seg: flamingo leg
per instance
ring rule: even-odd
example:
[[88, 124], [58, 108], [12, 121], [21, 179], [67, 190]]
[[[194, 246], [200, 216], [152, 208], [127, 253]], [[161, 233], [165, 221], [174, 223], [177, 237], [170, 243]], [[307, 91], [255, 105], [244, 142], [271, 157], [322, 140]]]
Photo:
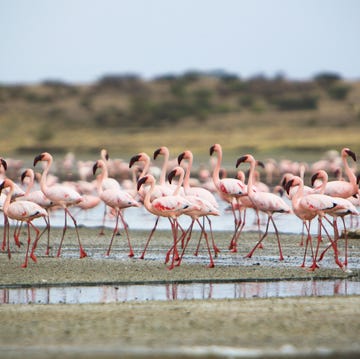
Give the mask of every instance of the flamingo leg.
[[80, 258], [83, 258], [87, 256], [86, 252], [85, 251], [82, 246], [80, 239], [79, 233], [77, 225], [77, 221], [76, 220], [68, 209], [69, 208], [65, 208], [66, 213], [69, 215], [72, 220], [74, 224], [77, 236], [79, 247], [80, 254]]
[[236, 253], [237, 251], [237, 241], [240, 236], [245, 225], [246, 217], [246, 207], [243, 211], [243, 217], [241, 220], [241, 213], [239, 210], [239, 216], [240, 220], [238, 221], [238, 225], [231, 242], [230, 247], [231, 252]]
[[30, 255], [30, 258], [36, 263], [37, 261], [37, 257], [36, 259], [35, 253], [34, 253], [37, 247], [37, 244], [40, 238], [40, 230], [30, 222], [29, 223], [35, 231], [36, 233], [36, 237], [34, 242], [32, 248]]
[[17, 221], [14, 231], [14, 240], [16, 244], [20, 249], [21, 245], [21, 244], [19, 240], [22, 226], [23, 222], [21, 222]]
[[151, 231], [147, 240], [145, 246], [141, 255], [139, 258], [142, 259], [144, 259], [145, 253], [154, 233], [157, 227], [159, 220], [160, 216], [159, 215], [156, 219], [154, 226]]
[[270, 217], [268, 214], [268, 218], [266, 226], [266, 230], [265, 232], [257, 243], [253, 248], [245, 257], [247, 258], [251, 258], [254, 252], [258, 247], [267, 235], [268, 234], [268, 230], [270, 221]]
[[118, 230], [118, 224], [120, 212], [121, 211], [117, 210], [117, 213], [115, 225], [112, 235], [107, 252], [106, 251], [106, 256], [109, 256], [110, 254], [111, 249], [114, 237]]
[[[206, 218], [208, 220], [210, 231], [212, 242], [214, 253], [215, 257], [217, 257], [217, 254], [221, 252], [220, 251], [216, 245], [215, 242], [212, 229], [212, 224], [210, 219], [207, 215]], [[205, 229], [205, 224], [204, 227]]]
[[128, 226], [124, 219], [123, 215], [121, 210], [119, 210], [119, 215], [124, 227], [125, 232], [126, 234], [129, 247], [130, 252], [129, 252], [128, 256], [131, 257], [135, 256], [132, 248], [129, 234], [128, 230]]
[[279, 254], [279, 260], [284, 260], [283, 254], [282, 251], [280, 239], [278, 230], [274, 220], [271, 214], [270, 216], [269, 216], [274, 228], [278, 244]]
[[24, 262], [21, 266], [22, 268], [26, 268], [28, 263], [28, 256], [31, 239], [30, 234], [30, 226], [28, 222], [27, 223], [27, 231], [28, 235], [27, 242], [27, 248]]
[[185, 243], [184, 244], [182, 252], [180, 255], [177, 265], [179, 266], [180, 265], [184, 254], [187, 246], [191, 238], [192, 231], [195, 220], [196, 219], [192, 219], [191, 223], [188, 229], [185, 234], [185, 236], [182, 236], [182, 241], [184, 237], [187, 237], [187, 239]]
[[197, 221], [202, 230], [202, 232], [204, 235], [206, 242], [209, 255], [209, 258], [210, 262], [208, 266], [209, 268], [213, 268], [215, 265], [212, 257], [211, 250], [210, 248], [207, 234], [205, 230], [205, 227], [201, 225], [201, 224], [198, 219]]

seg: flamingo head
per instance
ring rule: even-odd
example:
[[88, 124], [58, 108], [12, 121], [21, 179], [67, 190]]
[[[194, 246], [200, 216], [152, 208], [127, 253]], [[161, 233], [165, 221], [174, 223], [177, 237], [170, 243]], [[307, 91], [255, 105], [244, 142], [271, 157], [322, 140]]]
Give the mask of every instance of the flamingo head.
[[177, 161], [178, 159], [178, 164], [180, 164], [183, 159], [188, 159], [192, 160], [193, 156], [191, 151], [189, 150], [187, 150], [183, 152], [178, 156]]
[[168, 180], [170, 184], [171, 184], [174, 177], [180, 175], [182, 173], [184, 173], [184, 169], [181, 167], [178, 166], [174, 168], [168, 175]]
[[35, 176], [33, 171], [30, 169], [26, 169], [26, 171], [25, 169], [21, 175], [21, 183], [24, 183], [24, 181], [26, 177], [30, 177], [30, 178], [34, 179]]
[[0, 166], [3, 166], [4, 169], [7, 170], [7, 162], [2, 158], [0, 158]]
[[294, 186], [298, 186], [302, 181], [300, 177], [296, 176], [293, 176], [290, 180], [286, 182], [285, 187], [285, 189], [287, 193], [288, 195], [290, 191], [290, 188]]
[[347, 155], [350, 156], [356, 163], [356, 154], [348, 148], [344, 148], [342, 151], [342, 152], [346, 157]]
[[100, 152], [101, 156], [101, 158], [104, 158], [105, 160], [109, 160], [109, 155], [107, 150], [106, 149], [102, 149]]
[[147, 175], [142, 177], [138, 180], [137, 185], [137, 190], [139, 191], [142, 185], [146, 183], [148, 183], [149, 179], [149, 177], [152, 175]]
[[3, 182], [0, 185], [0, 195], [2, 191], [5, 188], [13, 186], [13, 182], [8, 178], [5, 178]]
[[159, 148], [155, 151], [154, 152], [153, 156], [154, 160], [159, 156], [157, 155], [169, 155], [169, 151], [167, 147], [163, 146]]
[[221, 153], [222, 149], [220, 144], [214, 144], [214, 145], [210, 147], [210, 156], [213, 155], [214, 151], [215, 152]]
[[142, 152], [138, 154], [133, 156], [130, 160], [129, 163], [129, 168], [131, 168], [135, 162], [150, 162], [150, 158], [149, 157], [146, 153]]
[[326, 172], [324, 170], [320, 170], [316, 172], [311, 178], [311, 185], [314, 186], [315, 181], [320, 178], [320, 179], [324, 181], [324, 180], [326, 181], [328, 180], [328, 176]]
[[33, 166], [34, 165], [35, 167], [37, 163], [41, 161], [52, 161], [52, 157], [48, 152], [44, 152], [40, 154], [34, 158]]

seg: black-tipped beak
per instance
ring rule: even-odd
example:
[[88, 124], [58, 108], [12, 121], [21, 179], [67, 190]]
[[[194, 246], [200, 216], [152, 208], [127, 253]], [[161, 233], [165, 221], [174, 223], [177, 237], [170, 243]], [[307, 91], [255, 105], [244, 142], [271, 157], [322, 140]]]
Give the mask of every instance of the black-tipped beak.
[[147, 178], [147, 176], [143, 176], [145, 177], [142, 177], [138, 180], [137, 185], [137, 189], [139, 192], [140, 187], [146, 182]]
[[346, 150], [346, 152], [356, 163], [356, 155], [353, 151], [349, 150]]
[[1, 162], [1, 164], [4, 168], [6, 172], [7, 169], [7, 163], [2, 157], [0, 160]]
[[3, 181], [0, 185], [0, 195], [1, 193], [4, 188], [4, 182], [6, 181]]
[[93, 174], [94, 176], [98, 167], [98, 165], [96, 161], [95, 164], [93, 166]]
[[21, 183], [23, 183], [25, 178], [27, 175], [27, 171], [25, 170], [21, 175]]
[[236, 166], [236, 168], [242, 163], [246, 161], [248, 157], [246, 156], [247, 155], [243, 156], [237, 159]]
[[265, 166], [263, 162], [261, 161], [256, 161], [256, 164], [261, 167], [264, 168], [265, 168]]
[[130, 160], [129, 164], [129, 168], [131, 168], [133, 164], [137, 162], [138, 160], [139, 162], [140, 156], [141, 155], [134, 155]]
[[173, 179], [176, 175], [176, 170], [172, 170], [168, 175], [168, 180], [171, 185]]
[[314, 183], [318, 177], [318, 173], [315, 173], [311, 178], [311, 186], [315, 185], [314, 184]]
[[184, 152], [180, 154], [177, 159], [178, 161], [179, 166], [181, 162], [184, 158], [185, 154], [185, 153], [186, 152]]
[[157, 157], [161, 152], [161, 148], [157, 149], [156, 152], [155, 150], [153, 155], [154, 161]]
[[42, 154], [40, 154], [34, 158], [33, 166], [35, 167], [37, 163], [37, 162], [42, 161], [42, 156], [43, 158]]
[[215, 149], [215, 145], [214, 145], [210, 147], [210, 156], [214, 153]]
[[286, 189], [287, 194], [289, 194], [289, 191], [293, 183], [293, 179], [292, 179], [288, 181], [285, 186], [285, 191]]

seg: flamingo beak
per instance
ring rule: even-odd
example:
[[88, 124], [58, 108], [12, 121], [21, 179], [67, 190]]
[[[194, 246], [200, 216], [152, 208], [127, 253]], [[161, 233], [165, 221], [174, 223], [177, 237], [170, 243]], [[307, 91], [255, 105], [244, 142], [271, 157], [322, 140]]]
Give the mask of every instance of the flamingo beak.
[[134, 156], [130, 159], [129, 166], [130, 169], [134, 163], [138, 161], [139, 161], [139, 160], [141, 156], [140, 155], [136, 155]]
[[137, 183], [137, 188], [138, 192], [141, 186], [142, 185], [146, 182], [147, 178], [147, 176], [143, 176], [145, 177], [140, 178]]
[[168, 180], [171, 185], [173, 179], [176, 175], [176, 170], [172, 170], [168, 175]]
[[180, 154], [177, 159], [178, 161], [179, 166], [181, 162], [184, 158], [185, 154], [185, 153], [186, 152], [184, 152]]
[[42, 161], [42, 156], [43, 158], [42, 154], [40, 154], [34, 158], [33, 166], [35, 167], [38, 162], [41, 161]]
[[249, 156], [244, 155], [246, 156], [243, 156], [237, 159], [236, 165], [236, 169], [242, 162], [246, 162], [246, 161], [248, 157]]
[[314, 184], [314, 183], [318, 177], [318, 173], [315, 173], [311, 178], [311, 186], [315, 185]]
[[156, 150], [153, 155], [154, 161], [157, 157], [161, 152], [161, 148], [160, 148]]
[[98, 165], [96, 161], [95, 164], [93, 166], [93, 174], [94, 176], [98, 167]]
[[4, 168], [6, 171], [7, 169], [7, 162], [3, 159], [1, 158], [0, 160], [1, 164]]

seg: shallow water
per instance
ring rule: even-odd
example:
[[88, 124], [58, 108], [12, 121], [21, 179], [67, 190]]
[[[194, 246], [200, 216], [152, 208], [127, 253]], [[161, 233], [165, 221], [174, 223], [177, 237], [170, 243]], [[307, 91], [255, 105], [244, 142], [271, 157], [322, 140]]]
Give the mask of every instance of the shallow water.
[[209, 283], [193, 283], [181, 284], [177, 283], [165, 284], [127, 285], [117, 285], [46, 287], [18, 288], [0, 288], [0, 304], [69, 304], [104, 303], [156, 300], [161, 301], [173, 300], [216, 299], [259, 298], [289, 297], [298, 296], [333, 296], [360, 295], [360, 282], [349, 279], [340, 279], [336, 280], [261, 281], [251, 282]]

